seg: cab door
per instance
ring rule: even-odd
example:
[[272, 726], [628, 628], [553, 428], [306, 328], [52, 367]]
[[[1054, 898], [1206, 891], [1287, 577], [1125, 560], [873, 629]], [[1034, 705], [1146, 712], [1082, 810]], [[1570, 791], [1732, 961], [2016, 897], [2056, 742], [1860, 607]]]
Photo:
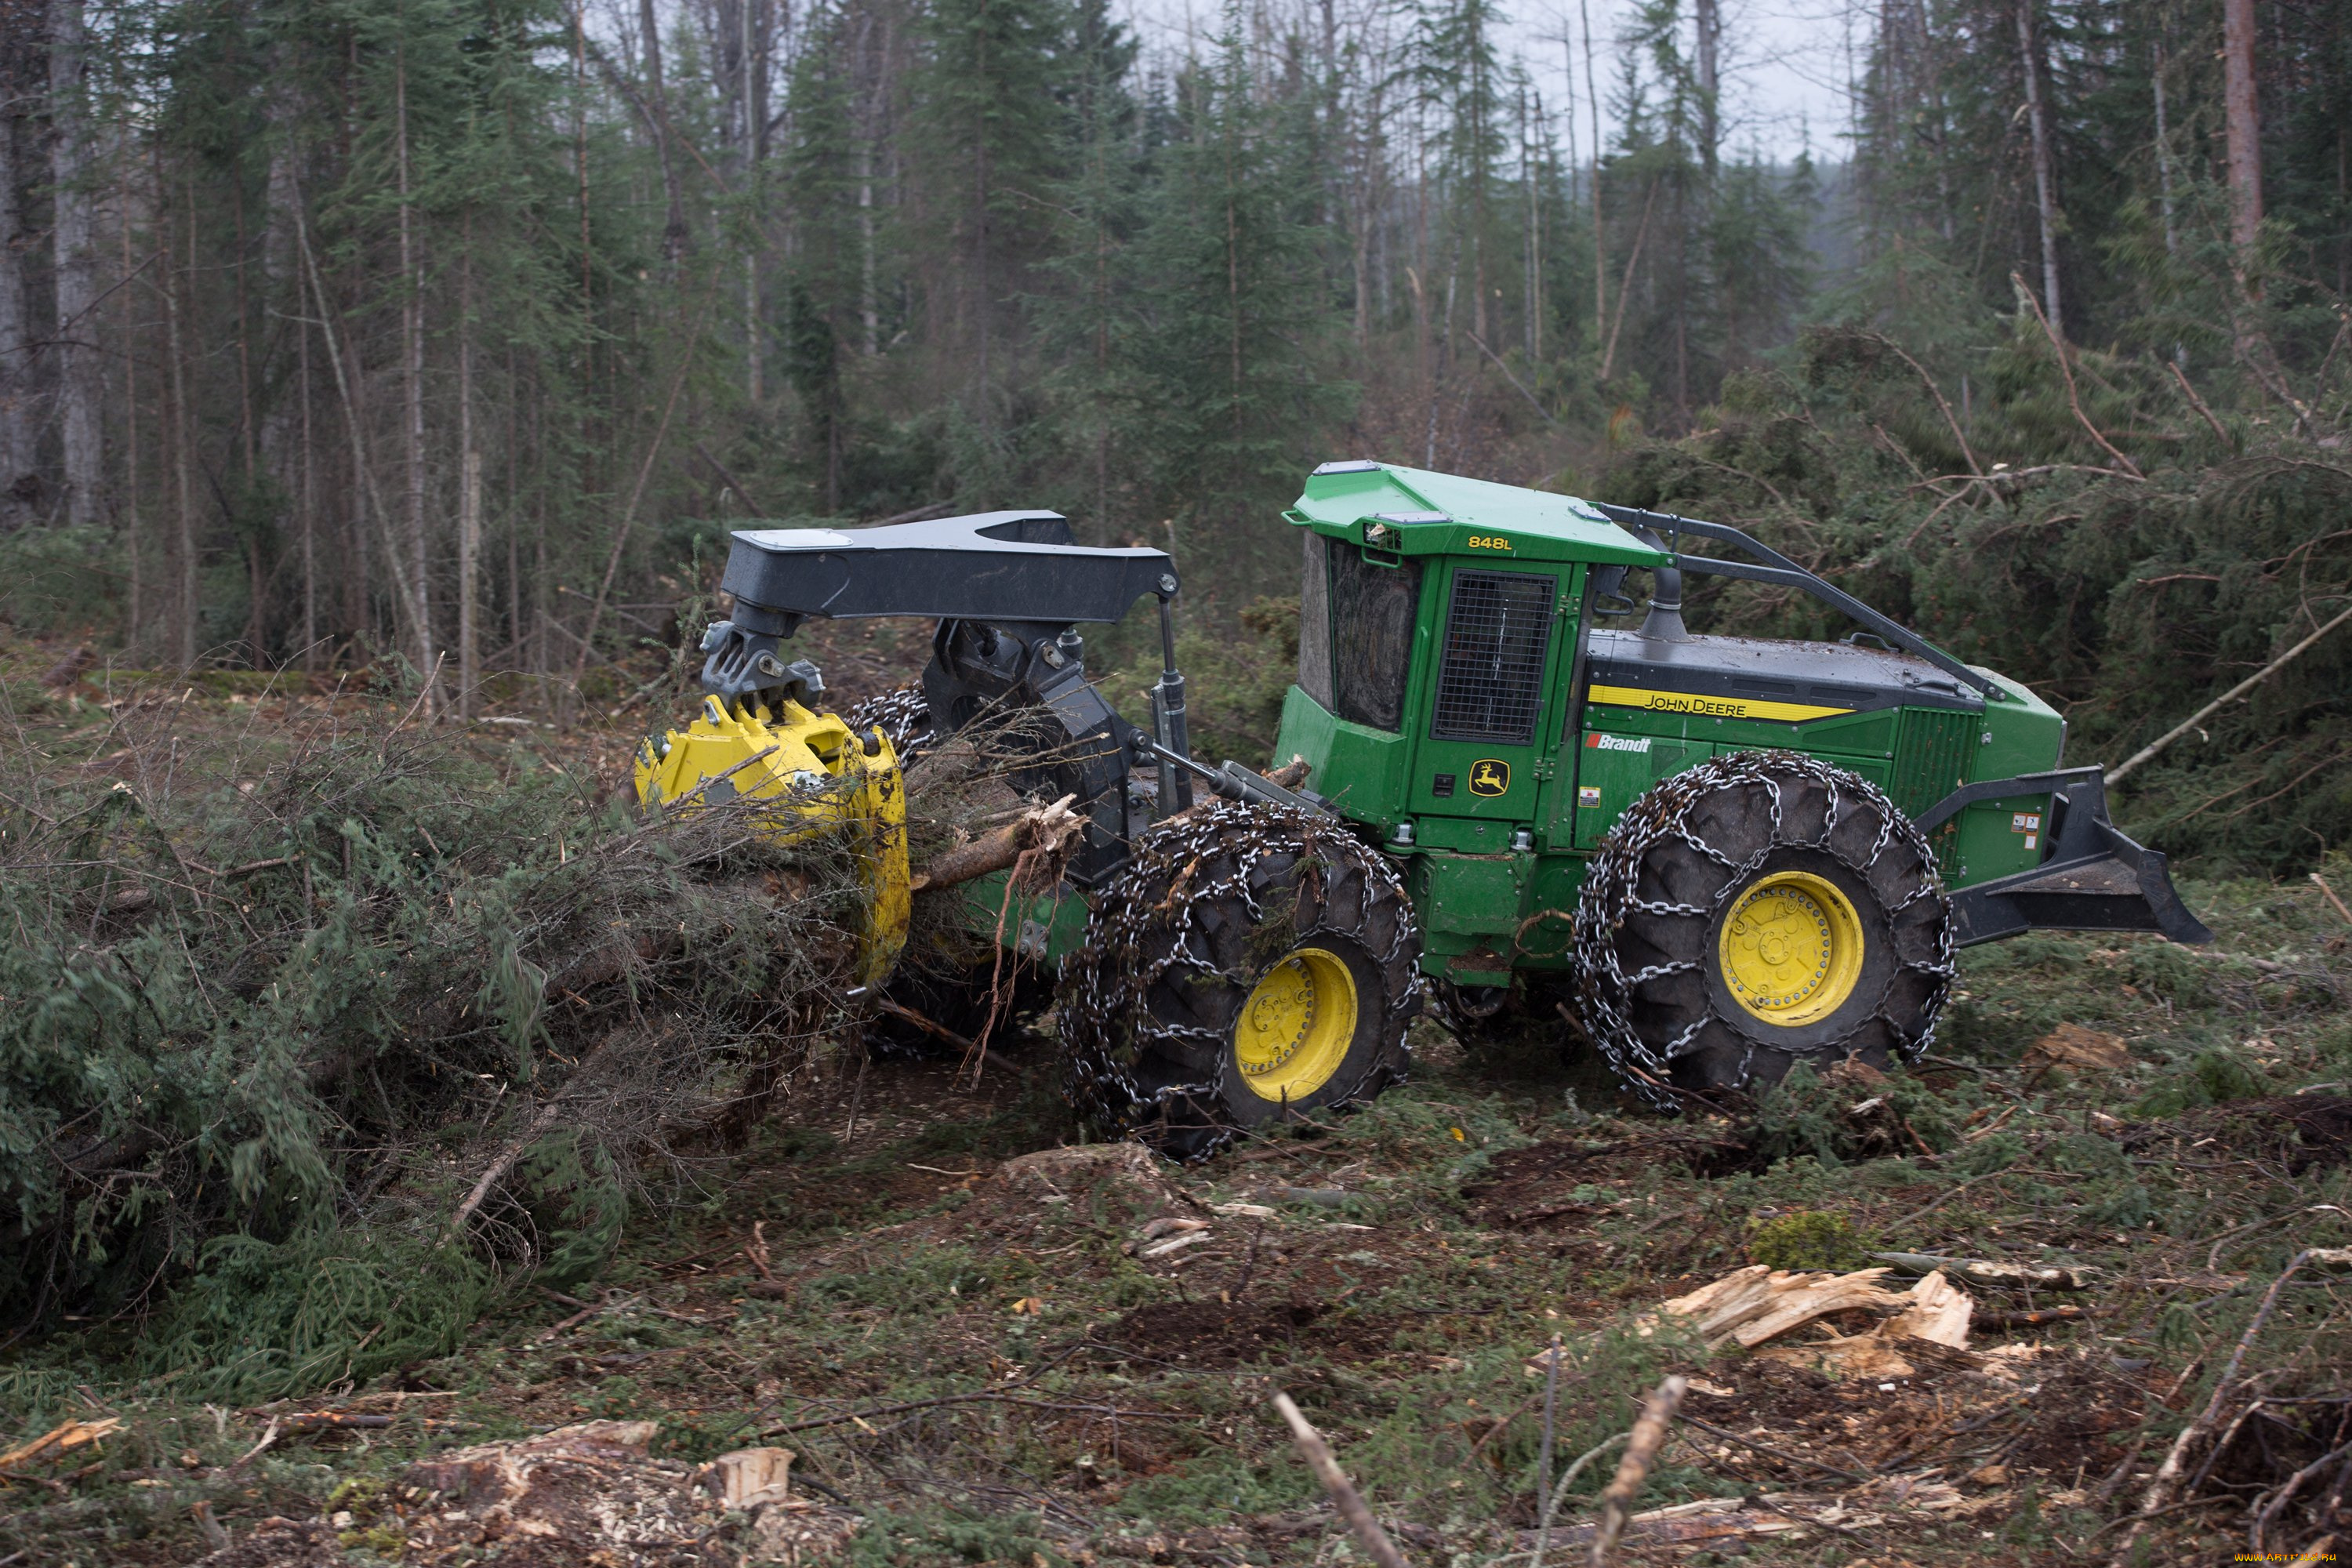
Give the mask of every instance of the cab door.
[[1408, 801], [1422, 823], [1421, 842], [1431, 847], [1493, 854], [1509, 850], [1517, 830], [1538, 823], [1563, 705], [1554, 700], [1572, 658], [1573, 628], [1582, 567], [1573, 564], [1517, 564], [1453, 563], [1441, 590], [1444, 611], [1421, 696], [1424, 728]]

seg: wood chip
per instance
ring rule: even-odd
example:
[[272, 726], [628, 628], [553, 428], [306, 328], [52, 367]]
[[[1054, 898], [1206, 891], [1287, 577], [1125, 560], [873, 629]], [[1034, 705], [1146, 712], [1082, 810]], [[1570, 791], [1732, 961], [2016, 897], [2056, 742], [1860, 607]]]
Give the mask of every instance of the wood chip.
[[2033, 1043], [2025, 1053], [2021, 1065], [2029, 1074], [2055, 1068], [2110, 1072], [2128, 1066], [2131, 1059], [2128, 1048], [2122, 1037], [2067, 1022]]

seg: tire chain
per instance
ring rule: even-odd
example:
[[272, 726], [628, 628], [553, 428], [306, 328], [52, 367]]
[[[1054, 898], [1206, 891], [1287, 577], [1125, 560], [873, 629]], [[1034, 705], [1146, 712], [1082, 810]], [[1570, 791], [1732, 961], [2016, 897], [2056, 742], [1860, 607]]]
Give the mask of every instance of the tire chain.
[[[1156, 1017], [1150, 1009], [1150, 991], [1171, 970], [1190, 970], [1222, 984], [1246, 982], [1214, 963], [1193, 911], [1229, 895], [1238, 900], [1255, 926], [1279, 915], [1262, 904], [1251, 873], [1271, 856], [1294, 855], [1297, 864], [1271, 885], [1274, 890], [1294, 890], [1307, 876], [1340, 863], [1364, 877], [1363, 910], [1391, 895], [1400, 919], [1385, 952], [1376, 952], [1360, 930], [1353, 933], [1385, 975], [1402, 966], [1406, 977], [1389, 1006], [1389, 1020], [1411, 1019], [1421, 1003], [1417, 927], [1401, 879], [1391, 863], [1327, 818], [1291, 808], [1214, 800], [1153, 826], [1137, 841], [1134, 858], [1094, 899], [1082, 947], [1066, 967], [1058, 1007], [1066, 1098], [1084, 1119], [1188, 1163], [1207, 1159], [1235, 1136], [1221, 1113], [1231, 1043], [1222, 1033]], [[1185, 1058], [1175, 1047], [1186, 1042], [1206, 1049], [1217, 1067], [1208, 1079], [1146, 1089], [1133, 1069], [1146, 1054], [1174, 1064]], [[1401, 1049], [1329, 1109], [1357, 1102], [1406, 1079], [1408, 1065]], [[1171, 1111], [1188, 1100], [1195, 1117], [1213, 1124], [1202, 1142], [1174, 1152], [1163, 1143]]]
[[[1749, 751], [1715, 758], [1660, 783], [1636, 800], [1606, 837], [1591, 860], [1572, 925], [1582, 1022], [1613, 1071], [1632, 1090], [1663, 1110], [1679, 1110], [1679, 1096], [1665, 1085], [1672, 1060], [1706, 1022], [1705, 1016], [1660, 1048], [1643, 1039], [1626, 1015], [1636, 985], [1681, 965], [1658, 966], [1625, 975], [1618, 962], [1614, 936], [1628, 912], [1711, 917], [1714, 909], [1647, 900], [1639, 896], [1639, 877], [1645, 856], [1658, 844], [1677, 839], [1730, 872], [1717, 902], [1744, 883], [1773, 849], [1781, 847], [1781, 786], [1792, 775], [1825, 787], [1830, 797], [1820, 838], [1797, 845], [1828, 854], [1864, 879], [1891, 847], [1907, 848], [1927, 870], [1920, 889], [1887, 912], [1890, 917], [1926, 896], [1945, 906], [1933, 962], [1905, 961], [1899, 965], [1928, 975], [1932, 982], [1926, 1030], [1896, 1048], [1904, 1060], [1915, 1061], [1931, 1047], [1936, 1019], [1958, 973], [1948, 900], [1927, 839], [1880, 789], [1866, 780], [1801, 752]], [[1770, 794], [1773, 835], [1743, 863], [1736, 863], [1702, 840], [1689, 820], [1697, 804], [1721, 789], [1761, 785]], [[1857, 861], [1830, 843], [1850, 798], [1880, 815], [1881, 826], [1866, 857]], [[1885, 1013], [1883, 1005], [1854, 1023], [1854, 1031], [1875, 1019], [1901, 1041], [1906, 1026]], [[1806, 1056], [1832, 1054], [1853, 1034], [1809, 1049]], [[1750, 1041], [1742, 1066], [1743, 1080], [1758, 1043]]]
[[902, 762], [934, 740], [931, 716], [921, 683], [910, 682], [854, 704], [841, 716], [854, 733], [862, 735], [878, 727]]

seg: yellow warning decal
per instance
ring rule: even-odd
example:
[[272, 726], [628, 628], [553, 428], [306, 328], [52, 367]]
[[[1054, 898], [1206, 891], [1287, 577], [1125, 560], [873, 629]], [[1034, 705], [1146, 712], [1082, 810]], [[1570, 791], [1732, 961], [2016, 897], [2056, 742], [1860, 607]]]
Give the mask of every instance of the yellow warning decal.
[[1591, 702], [1658, 711], [1702, 716], [1787, 721], [1802, 721], [1852, 713], [1853, 709], [1755, 699], [1712, 696], [1594, 684], [1588, 689]]

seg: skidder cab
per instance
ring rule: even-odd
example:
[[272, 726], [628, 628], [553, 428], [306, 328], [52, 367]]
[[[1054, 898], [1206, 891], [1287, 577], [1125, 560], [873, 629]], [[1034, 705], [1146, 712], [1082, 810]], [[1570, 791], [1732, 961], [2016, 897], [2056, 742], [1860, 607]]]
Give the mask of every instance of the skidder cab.
[[[1001, 512], [886, 528], [739, 531], [723, 583], [737, 608], [706, 637], [705, 711], [640, 754], [640, 795], [677, 803], [721, 787], [777, 796], [799, 830], [866, 833], [877, 862], [873, 976], [880, 984], [906, 925], [901, 755], [995, 710], [1026, 709], [1037, 763], [1020, 777], [1041, 801], [1070, 796], [1087, 826], [1061, 884], [1006, 935], [1058, 967], [1066, 1091], [1089, 1119], [1182, 1157], [1206, 1155], [1241, 1129], [1365, 1099], [1404, 1075], [1403, 1031], [1431, 981], [1454, 1027], [1475, 1031], [1507, 1007], [1569, 1015], [1632, 1089], [1669, 1108], [1687, 1090], [1778, 1079], [1798, 1060], [1906, 1060], [1926, 1049], [1961, 945], [2041, 927], [2158, 931], [2179, 942], [2210, 940], [2173, 890], [2163, 862], [2109, 822], [2098, 767], [2063, 768], [2063, 720], [2019, 684], [1951, 657], [1735, 528], [1433, 473], [1359, 461], [1319, 468], [1286, 519], [1303, 541], [1301, 655], [1277, 739], [1278, 778], [1191, 757], [1172, 630], [1175, 564], [1159, 551], [1083, 549], [1055, 513]], [[822, 680], [780, 646], [809, 615], [935, 616], [932, 658], [920, 684], [834, 719], [811, 706]], [[1857, 624], [1844, 641], [1819, 643], [1690, 635], [1679, 612], [1683, 573], [1738, 576], [1809, 594]], [[1115, 621], [1146, 594], [1160, 599], [1164, 663], [1147, 730], [1112, 710], [1084, 677], [1082, 624]], [[954, 894], [990, 929], [1003, 902], [1002, 881]], [[1636, 573], [1650, 582], [1645, 611], [1626, 592]]]
[[[1402, 869], [1423, 928], [1423, 964], [1455, 1023], [1473, 1027], [1519, 998], [1558, 992], [1615, 1069], [1655, 1100], [1672, 1102], [1675, 1089], [1778, 1079], [1799, 1058], [1889, 1060], [1923, 1051], [1951, 981], [1955, 947], [2039, 926], [2160, 931], [2181, 942], [2210, 940], [2172, 889], [2161, 856], [2131, 842], [2108, 821], [2099, 768], [2061, 769], [2064, 721], [2019, 683], [1959, 661], [1735, 528], [1369, 462], [1319, 468], [1288, 517], [1304, 540], [1300, 673], [1284, 710], [1276, 754], [1301, 756], [1335, 810], [1370, 831]], [[1743, 578], [1801, 591], [1857, 623], [1843, 642], [1809, 643], [1690, 634], [1680, 615], [1685, 572]], [[1652, 580], [1645, 615], [1624, 592], [1633, 573]]]

